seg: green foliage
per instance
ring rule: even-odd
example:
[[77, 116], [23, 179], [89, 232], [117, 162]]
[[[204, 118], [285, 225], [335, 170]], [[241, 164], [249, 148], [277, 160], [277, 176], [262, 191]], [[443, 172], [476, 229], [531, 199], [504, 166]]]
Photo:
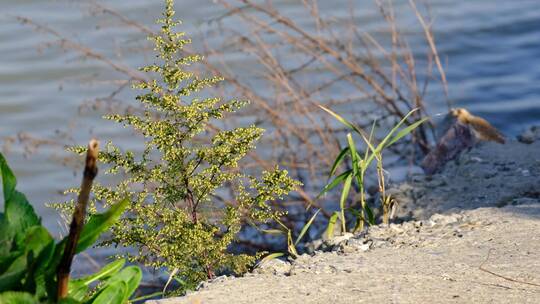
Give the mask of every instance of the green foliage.
[[[264, 130], [253, 125], [227, 130], [218, 129], [227, 113], [234, 112], [246, 105], [246, 101], [234, 100], [226, 101], [213, 97], [193, 97], [194, 94], [221, 81], [220, 77], [199, 77], [187, 67], [203, 59], [198, 55], [187, 55], [184, 46], [190, 42], [183, 33], [174, 31], [179, 22], [173, 20], [174, 13], [172, 0], [168, 0], [163, 18], [157, 21], [161, 26], [160, 34], [151, 38], [155, 45], [157, 63], [141, 68], [151, 80], [139, 83], [135, 87], [144, 91], [135, 99], [144, 107], [140, 114], [110, 115], [106, 117], [138, 132], [144, 137], [144, 149], [140, 156], [128, 150], [124, 151], [110, 143], [99, 156], [99, 160], [111, 165], [107, 173], [120, 175], [122, 179], [115, 187], [96, 187], [94, 191], [96, 201], [111, 202], [125, 196], [131, 197], [128, 214], [113, 227], [111, 238], [104, 244], [113, 244], [136, 249], [137, 255], [127, 255], [131, 261], [139, 262], [151, 267], [164, 268], [170, 273], [175, 273], [175, 278], [186, 288], [192, 288], [201, 281], [212, 277], [218, 273], [243, 273], [255, 262], [256, 256], [230, 254], [228, 250], [244, 223], [256, 224], [278, 219], [285, 214], [273, 208], [270, 203], [282, 198], [300, 184], [288, 176], [287, 171], [276, 169], [262, 172], [260, 179], [244, 173], [239, 168], [239, 162], [249, 151], [253, 150]], [[223, 197], [224, 189], [234, 189], [230, 195]], [[83, 148], [75, 148], [75, 152], [84, 152]]]
[[[23, 194], [16, 190], [16, 178], [0, 152], [0, 172], [2, 177], [5, 206], [5, 212], [0, 214], [0, 282], [0, 304], [9, 303], [50, 303], [55, 302], [57, 291], [56, 274], [58, 265], [62, 256], [67, 238], [57, 243], [42, 225], [33, 208]], [[106, 266], [97, 273], [90, 276], [69, 281], [68, 298], [62, 300], [61, 303], [125, 303], [137, 288], [142, 276], [141, 270], [135, 266], [129, 266], [122, 269], [124, 261], [116, 261]], [[106, 231], [120, 216], [129, 202], [125, 200], [111, 206], [107, 212], [91, 216], [81, 233], [76, 252], [81, 252], [93, 244], [102, 232]], [[90, 289], [89, 284], [100, 281], [98, 289]]]
[[[324, 110], [361, 137], [367, 146], [364, 153], [357, 151], [356, 146], [351, 133], [347, 133], [347, 140], [348, 146], [341, 150], [336, 158], [330, 171], [330, 177], [334, 176], [338, 168], [344, 161], [349, 156], [351, 162], [350, 166], [352, 169], [347, 170], [337, 176], [325, 186], [319, 195], [319, 197], [341, 184], [343, 185], [340, 201], [340, 212], [332, 215], [325, 233], [327, 237], [332, 237], [334, 232], [334, 227], [339, 216], [342, 227], [342, 233], [347, 231], [346, 211], [349, 211], [357, 220], [353, 231], [362, 230], [366, 221], [370, 225], [375, 224], [375, 220], [372, 209], [368, 205], [365, 198], [365, 188], [364, 184], [365, 174], [375, 158], [377, 162], [377, 171], [379, 186], [379, 191], [381, 195], [381, 202], [383, 206], [383, 219], [386, 224], [388, 220], [388, 210], [387, 208], [391, 201], [390, 197], [386, 196], [382, 156], [384, 150], [402, 138], [409, 134], [429, 118], [423, 118], [400, 130], [399, 129], [417, 109], [411, 111], [397, 123], [387, 135], [374, 147], [373, 141], [374, 125], [369, 136], [364, 132], [341, 116], [323, 106], [319, 106]], [[357, 210], [347, 207], [347, 201], [351, 187], [355, 181], [359, 189], [361, 210]]]

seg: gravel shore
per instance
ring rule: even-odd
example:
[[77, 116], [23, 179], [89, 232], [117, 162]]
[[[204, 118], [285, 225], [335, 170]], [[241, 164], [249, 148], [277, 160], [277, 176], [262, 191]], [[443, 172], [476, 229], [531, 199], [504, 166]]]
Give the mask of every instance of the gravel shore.
[[386, 226], [371, 227], [367, 233], [359, 235], [345, 235], [331, 241], [329, 253], [319, 251], [313, 256], [304, 255], [293, 261], [273, 260], [241, 278], [224, 277], [202, 284], [200, 289], [183, 297], [146, 302], [150, 304], [213, 303], [401, 303], [540, 303], [540, 142], [525, 144], [513, 141], [503, 145], [486, 143], [463, 154], [456, 160], [449, 162], [443, 172], [430, 177], [418, 175], [408, 182], [392, 187], [399, 204], [397, 223]]

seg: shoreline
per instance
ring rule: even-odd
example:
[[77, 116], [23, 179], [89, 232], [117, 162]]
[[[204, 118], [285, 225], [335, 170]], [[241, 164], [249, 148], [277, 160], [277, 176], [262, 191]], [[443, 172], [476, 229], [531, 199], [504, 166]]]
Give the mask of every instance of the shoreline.
[[272, 260], [242, 277], [223, 277], [201, 284], [200, 289], [182, 297], [148, 301], [147, 304], [198, 303], [354, 303], [362, 302], [403, 303], [452, 303], [461, 302], [490, 303], [537, 303], [540, 299], [540, 225], [540, 142], [525, 144], [511, 140], [505, 145], [483, 143], [449, 162], [441, 173], [430, 176], [417, 176], [391, 188], [400, 203], [397, 215], [397, 222], [386, 227], [374, 226], [366, 233], [335, 238], [329, 252], [316, 251], [312, 256], [305, 254], [293, 261]]

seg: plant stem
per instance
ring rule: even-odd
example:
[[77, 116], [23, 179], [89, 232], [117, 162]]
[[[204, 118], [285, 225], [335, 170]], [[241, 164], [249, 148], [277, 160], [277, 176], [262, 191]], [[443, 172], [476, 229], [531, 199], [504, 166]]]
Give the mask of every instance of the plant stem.
[[62, 258], [57, 269], [57, 278], [58, 282], [57, 289], [57, 296], [58, 300], [66, 297], [68, 292], [68, 285], [71, 266], [81, 231], [83, 227], [86, 214], [86, 209], [88, 202], [92, 183], [98, 172], [97, 165], [97, 161], [99, 144], [97, 140], [93, 139], [89, 142], [85, 163], [85, 167], [77, 204], [74, 211], [67, 242]]

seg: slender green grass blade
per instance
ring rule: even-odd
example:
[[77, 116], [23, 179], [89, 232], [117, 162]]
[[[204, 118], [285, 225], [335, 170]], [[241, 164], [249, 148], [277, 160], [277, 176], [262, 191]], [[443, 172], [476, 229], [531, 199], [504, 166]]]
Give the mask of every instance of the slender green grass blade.
[[130, 300], [131, 303], [139, 302], [144, 300], [151, 299], [151, 298], [163, 295], [163, 292], [157, 292], [141, 296]]
[[342, 233], [346, 232], [346, 225], [345, 210], [345, 206], [349, 193], [352, 182], [352, 178], [353, 178], [352, 174], [349, 174], [346, 179], [344, 183], [343, 188], [341, 195], [340, 202], [341, 215], [342, 225]]
[[352, 161], [353, 175], [354, 176], [356, 176], [357, 175], [359, 170], [358, 165], [358, 156], [356, 150], [355, 144], [351, 133], [348, 133], [347, 135], [347, 139], [350, 151]]
[[353, 130], [359, 134], [363, 136], [366, 136], [366, 133], [362, 130], [351, 123], [341, 116], [327, 108], [321, 105], [319, 105], [319, 107], [334, 117], [343, 124], [349, 128]]
[[319, 198], [334, 188], [347, 178], [352, 172], [352, 170], [347, 170], [338, 176], [331, 182], [324, 187], [317, 197], [318, 198]]
[[271, 260], [285, 255], [284, 253], [280, 252], [275, 252], [277, 253], [273, 253], [266, 256], [257, 263], [257, 266], [259, 266], [265, 262], [266, 262]]
[[391, 130], [386, 136], [379, 144], [376, 149], [378, 153], [382, 151], [382, 149], [383, 149], [388, 146], [387, 143], [390, 139], [392, 136], [411, 115], [419, 109], [417, 108], [412, 110], [403, 117]]
[[329, 219], [329, 221], [326, 229], [324, 233], [327, 239], [331, 239], [334, 235], [335, 226], [337, 222], [337, 220], [339, 216], [339, 212], [335, 211]]
[[342, 149], [336, 158], [332, 166], [331, 170], [329, 174], [329, 179], [334, 175], [338, 167], [344, 159], [347, 154], [349, 153], [350, 149], [351, 148], [347, 147], [343, 149]]
[[387, 147], [393, 144], [403, 137], [409, 134], [410, 133], [420, 125], [425, 122], [430, 118], [426, 117], [422, 119], [421, 119], [401, 130], [387, 143], [385, 147]]
[[297, 238], [294, 244], [295, 246], [298, 245], [298, 244], [308, 230], [309, 228], [312, 224], [317, 215], [319, 214], [320, 210], [321, 209], [317, 210], [307, 223], [305, 224]]
[[372, 210], [366, 203], [364, 207], [364, 209], [367, 215], [368, 219], [368, 221], [367, 221], [369, 225], [375, 225], [375, 218]]

